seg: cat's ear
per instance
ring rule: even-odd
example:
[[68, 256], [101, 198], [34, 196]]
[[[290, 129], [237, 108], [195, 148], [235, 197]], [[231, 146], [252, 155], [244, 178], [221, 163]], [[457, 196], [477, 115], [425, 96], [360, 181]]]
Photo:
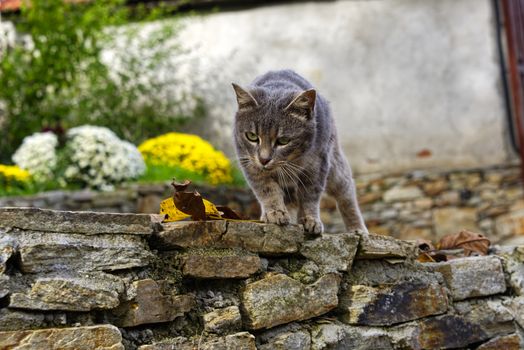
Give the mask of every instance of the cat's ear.
[[258, 103], [251, 93], [248, 92], [238, 85], [234, 83], [232, 83], [232, 85], [235, 91], [239, 110], [244, 109], [257, 107]]
[[304, 91], [295, 97], [291, 102], [284, 110], [295, 109], [302, 110], [308, 112], [307, 115], [309, 117], [314, 108], [316, 99], [316, 92], [313, 88], [308, 90]]

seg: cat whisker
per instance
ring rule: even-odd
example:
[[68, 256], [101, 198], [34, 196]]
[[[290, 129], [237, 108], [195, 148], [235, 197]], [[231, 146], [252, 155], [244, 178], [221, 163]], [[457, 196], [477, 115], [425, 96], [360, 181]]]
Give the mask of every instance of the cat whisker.
[[290, 162], [286, 163], [288, 167], [292, 168], [299, 172], [309, 183], [309, 184], [313, 185], [314, 183], [313, 181], [308, 174], [306, 169], [294, 163]]
[[279, 168], [281, 168], [284, 174], [286, 174], [286, 176], [292, 183], [297, 190], [298, 193], [302, 194], [302, 190], [301, 187], [297, 181], [297, 180], [301, 182], [302, 186], [305, 188], [304, 184], [302, 182], [294, 172], [290, 169], [288, 169], [284, 164]]
[[289, 166], [289, 162], [282, 167], [286, 168], [287, 172], [288, 172], [298, 181], [299, 181], [302, 186], [305, 190], [305, 185], [302, 180], [301, 181], [300, 175], [298, 170], [293, 168], [294, 167]]
[[287, 194], [288, 198], [291, 198], [288, 188], [288, 187], [286, 184], [286, 183], [283, 172], [282, 173], [281, 169], [277, 168], [276, 172], [278, 177], [278, 181], [281, 187], [284, 188]]

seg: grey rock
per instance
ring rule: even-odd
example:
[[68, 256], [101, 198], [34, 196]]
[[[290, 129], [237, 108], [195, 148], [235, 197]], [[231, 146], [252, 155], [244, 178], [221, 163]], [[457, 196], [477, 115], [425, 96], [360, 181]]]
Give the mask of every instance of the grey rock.
[[150, 260], [153, 256], [148, 246], [141, 237], [130, 235], [118, 235], [110, 234], [91, 236], [76, 234], [48, 233], [44, 232], [22, 231], [14, 229], [8, 233], [18, 244], [21, 258], [20, 267], [24, 273], [35, 273], [55, 271], [111, 271], [144, 266], [148, 265]]
[[259, 256], [241, 251], [229, 249], [192, 249], [181, 257], [182, 275], [194, 278], [209, 278], [213, 279], [224, 278], [246, 278], [257, 272], [261, 269], [261, 262]]
[[524, 246], [519, 246], [511, 248], [507, 251], [502, 252], [499, 254], [503, 257], [502, 261], [505, 272], [509, 275], [508, 282], [512, 289], [517, 295], [524, 296]]
[[212, 247], [219, 248], [214, 244], [219, 241], [227, 228], [227, 222], [222, 220], [200, 222], [194, 221], [185, 221], [159, 224], [152, 237], [152, 244], [156, 249], [163, 250], [167, 250], [185, 248], [191, 248]]
[[455, 304], [456, 314], [452, 315], [448, 314], [419, 320], [392, 328], [389, 332], [392, 339], [397, 348], [406, 349], [434, 349], [465, 348], [472, 344], [482, 342], [494, 337], [515, 332], [516, 328], [512, 321], [513, 317], [503, 305], [501, 300], [493, 299], [476, 299], [478, 300], [463, 301]]
[[0, 275], [0, 298], [4, 298], [5, 296], [9, 294], [10, 290], [10, 277], [6, 275]]
[[504, 303], [504, 299], [493, 298], [488, 299], [473, 299], [465, 301], [457, 302], [454, 306], [458, 315], [462, 316], [466, 320], [472, 324], [478, 325], [486, 335], [490, 338], [501, 335], [515, 332], [514, 316], [508, 307]]
[[240, 330], [242, 323], [240, 311], [237, 306], [231, 306], [225, 308], [216, 310], [212, 312], [208, 313], [203, 316], [204, 325], [204, 329], [208, 332], [222, 334], [233, 331], [237, 331]]
[[173, 341], [167, 341], [160, 343], [140, 346], [137, 350], [193, 350], [197, 349], [202, 350], [257, 350], [254, 336], [247, 332], [240, 332], [238, 333], [232, 334], [225, 336], [206, 340], [201, 338], [190, 341], [185, 341], [176, 339]]
[[451, 292], [451, 295], [454, 300], [461, 300], [474, 297], [487, 296], [505, 292], [506, 288], [504, 275], [500, 258], [493, 256], [483, 256], [481, 257], [471, 257], [455, 259], [446, 262], [426, 264], [442, 274]]
[[71, 233], [79, 233], [87, 235], [110, 233], [114, 233], [138, 235], [149, 235], [153, 232], [150, 216], [145, 214], [132, 214], [110, 213], [61, 211], [33, 208], [17, 208], [0, 208], [0, 225], [3, 227], [9, 227], [18, 228], [26, 230]]
[[310, 335], [307, 331], [301, 330], [303, 331], [291, 332], [283, 333], [273, 338], [270, 343], [264, 344], [256, 348], [259, 350], [307, 350], [311, 349], [311, 339]]
[[111, 325], [100, 325], [96, 326], [68, 328], [54, 328], [35, 330], [25, 330], [4, 332], [0, 332], [0, 349], [46, 349], [53, 350], [64, 349], [87, 350], [124, 350], [121, 333], [117, 328]]
[[519, 296], [505, 301], [504, 304], [507, 308], [514, 318], [515, 320], [521, 328], [524, 328], [524, 296]]
[[280, 226], [272, 224], [264, 224], [248, 222], [228, 222], [227, 232], [223, 236], [221, 242], [227, 247], [238, 247], [264, 255], [276, 255], [297, 253], [301, 244], [304, 240], [303, 226], [299, 225]]
[[520, 338], [518, 334], [514, 333], [508, 335], [500, 336], [490, 340], [488, 342], [484, 343], [477, 348], [477, 350], [519, 350], [524, 348], [524, 343]]
[[200, 349], [205, 350], [228, 350], [232, 349], [245, 350], [256, 350], [255, 337], [251, 334], [247, 332], [241, 332], [239, 333], [233, 334], [222, 337], [215, 340], [209, 341], [201, 345]]
[[273, 328], [262, 333], [257, 336], [257, 350], [311, 350], [311, 337], [308, 329], [296, 323], [289, 324]]
[[45, 324], [45, 315], [41, 313], [19, 310], [11, 310], [7, 308], [2, 308], [4, 309], [0, 309], [0, 331], [12, 331], [29, 329], [38, 328], [42, 328]]
[[344, 350], [348, 349], [357, 350], [367, 350], [371, 349], [392, 350], [393, 348], [391, 341], [386, 331], [380, 328], [366, 327], [358, 327], [350, 326], [334, 322], [332, 323], [325, 323], [313, 325], [311, 332], [311, 350], [322, 350], [326, 349], [333, 350]]
[[327, 274], [311, 285], [305, 285], [283, 274], [274, 274], [246, 286], [242, 294], [242, 305], [245, 312], [245, 320], [248, 328], [253, 329], [269, 328], [294, 321], [307, 319], [324, 314], [337, 306], [338, 302], [337, 296], [340, 279], [336, 274]]
[[389, 203], [399, 201], [407, 201], [416, 199], [422, 197], [423, 195], [422, 191], [418, 187], [414, 186], [409, 186], [405, 187], [397, 186], [399, 187], [394, 187], [386, 191], [383, 196], [384, 202]]
[[430, 283], [419, 281], [406, 281], [392, 285], [382, 285], [374, 287], [359, 285], [352, 285], [345, 291], [341, 293], [339, 307], [342, 312], [341, 319], [348, 324], [359, 325], [385, 326], [409, 321], [432, 315], [446, 313], [448, 306], [446, 290], [435, 281]]
[[427, 349], [437, 349], [464, 348], [470, 345], [490, 338], [482, 329], [479, 325], [471, 322], [460, 316], [454, 315], [443, 315], [435, 317], [423, 319], [412, 323], [408, 323], [391, 330], [390, 334], [397, 348], [418, 350]]
[[359, 236], [357, 235], [346, 233], [339, 234], [324, 234], [320, 237], [313, 240], [304, 242], [299, 252], [305, 257], [324, 267], [329, 271], [348, 271], [352, 264], [358, 247], [359, 240]]
[[298, 225], [290, 225], [283, 227], [278, 225], [247, 222], [227, 222], [222, 220], [201, 222], [187, 221], [161, 224], [160, 229], [153, 234], [152, 245], [159, 250], [165, 250], [183, 248], [201, 248], [205, 247], [220, 248], [240, 248], [265, 255], [278, 255], [294, 253], [298, 252], [300, 245], [304, 240], [303, 227]]
[[428, 283], [432, 283], [436, 281], [439, 283], [444, 283], [442, 276], [437, 272], [432, 271], [426, 264], [422, 264], [415, 262], [406, 261], [398, 264], [391, 264], [384, 260], [374, 259], [376, 260], [356, 260], [353, 265], [351, 272], [344, 276], [344, 282], [348, 285], [367, 285], [371, 286], [386, 285], [393, 285], [408, 281], [418, 280]]
[[111, 315], [112, 323], [120, 327], [131, 327], [146, 324], [166, 322], [171, 321], [187, 312], [191, 310], [194, 305], [194, 297], [187, 295], [166, 294], [162, 292], [158, 283], [150, 278], [133, 282], [130, 288], [134, 296], [131, 300], [121, 303], [118, 307], [111, 311]]
[[119, 305], [119, 298], [124, 290], [124, 285], [122, 280], [118, 277], [106, 274], [99, 273], [97, 274], [89, 274], [81, 276], [59, 276], [38, 278], [31, 288], [23, 293], [21, 292], [11, 293], [9, 307], [14, 308], [37, 310], [89, 311], [95, 309], [112, 309]]
[[382, 259], [386, 258], [403, 259], [409, 258], [414, 259], [418, 256], [418, 248], [414, 242], [404, 241], [386, 236], [371, 234], [360, 234], [361, 238], [360, 240], [359, 249], [357, 250], [356, 259]]

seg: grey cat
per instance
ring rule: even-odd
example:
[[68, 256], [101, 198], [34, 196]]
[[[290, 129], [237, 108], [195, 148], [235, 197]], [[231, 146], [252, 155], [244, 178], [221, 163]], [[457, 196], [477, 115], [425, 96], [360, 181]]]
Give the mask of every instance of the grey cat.
[[290, 223], [290, 215], [285, 205], [292, 205], [298, 208], [297, 222], [303, 225], [306, 232], [319, 234], [324, 230], [319, 214], [320, 195], [325, 191], [336, 199], [346, 227], [348, 231], [360, 230], [367, 232], [356, 198], [355, 187], [350, 167], [339, 146], [334, 123], [327, 101], [316, 92], [308, 81], [290, 69], [269, 72], [255, 79], [247, 90], [233, 83], [238, 103], [238, 110], [235, 117], [234, 135], [237, 154], [242, 169], [250, 185], [261, 205], [263, 221], [283, 225]]

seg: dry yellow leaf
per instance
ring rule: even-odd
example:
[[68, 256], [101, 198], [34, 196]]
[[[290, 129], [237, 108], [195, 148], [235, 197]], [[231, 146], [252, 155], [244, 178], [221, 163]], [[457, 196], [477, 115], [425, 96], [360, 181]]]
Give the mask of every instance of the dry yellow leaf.
[[[180, 221], [191, 217], [191, 215], [186, 214], [181, 211], [175, 206], [174, 201], [172, 197], [164, 200], [160, 203], [160, 214], [165, 216], [163, 222], [169, 222]], [[216, 207], [213, 203], [203, 198], [206, 216], [213, 218], [221, 219], [220, 213]]]

